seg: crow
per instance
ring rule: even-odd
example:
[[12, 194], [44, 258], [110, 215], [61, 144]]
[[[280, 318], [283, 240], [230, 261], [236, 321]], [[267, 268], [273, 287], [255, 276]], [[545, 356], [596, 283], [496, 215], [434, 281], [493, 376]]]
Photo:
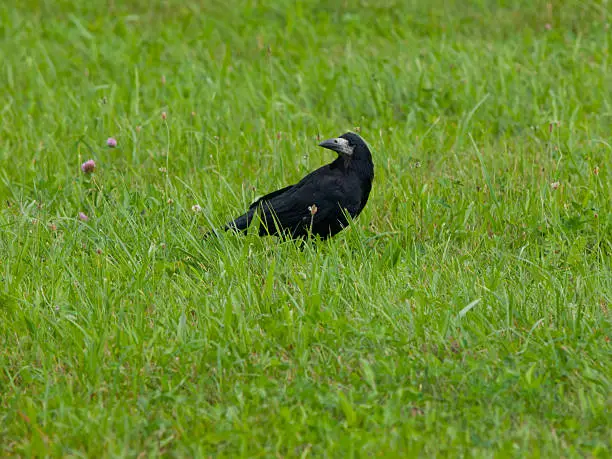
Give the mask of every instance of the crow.
[[247, 212], [226, 225], [223, 229], [245, 232], [258, 213], [260, 222], [259, 235], [283, 235], [295, 239], [302, 239], [311, 234], [326, 239], [336, 234], [349, 224], [349, 217], [354, 218], [358, 216], [366, 204], [370, 193], [374, 176], [374, 169], [371, 152], [363, 139], [353, 132], [347, 132], [339, 137], [323, 141], [318, 146], [335, 151], [338, 156], [334, 161], [310, 173], [297, 183], [265, 195], [251, 204]]

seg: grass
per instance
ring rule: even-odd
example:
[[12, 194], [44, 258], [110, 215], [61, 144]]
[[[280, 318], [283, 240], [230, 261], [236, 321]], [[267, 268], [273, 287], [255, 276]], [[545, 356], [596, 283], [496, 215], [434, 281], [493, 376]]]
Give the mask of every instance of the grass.
[[[606, 1], [527, 2], [371, 1], [183, 2], [5, 1], [0, 6], [0, 342], [0, 455], [5, 456], [335, 456], [610, 457], [612, 249], [611, 179], [612, 69], [610, 50], [612, 16]], [[229, 235], [203, 241], [202, 234], [241, 212], [256, 197], [295, 180], [332, 158], [316, 141], [358, 128], [374, 152], [376, 178], [368, 206], [352, 226], [332, 240], [299, 247], [287, 240]], [[79, 167], [86, 159], [96, 160], [96, 172], [86, 176]], [[106, 148], [107, 137], [117, 138], [118, 148]]]

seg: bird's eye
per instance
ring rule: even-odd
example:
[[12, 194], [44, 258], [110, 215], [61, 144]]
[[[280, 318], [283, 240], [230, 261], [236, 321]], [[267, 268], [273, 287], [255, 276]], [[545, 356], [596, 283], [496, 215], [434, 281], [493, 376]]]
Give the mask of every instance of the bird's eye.
[[334, 143], [336, 143], [337, 145], [338, 141], [337, 139], [336, 139], [334, 139]]

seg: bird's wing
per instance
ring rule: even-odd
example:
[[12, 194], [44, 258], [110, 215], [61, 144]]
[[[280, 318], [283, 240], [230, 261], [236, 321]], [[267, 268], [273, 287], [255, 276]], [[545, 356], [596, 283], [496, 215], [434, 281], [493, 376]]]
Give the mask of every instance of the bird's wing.
[[281, 193], [275, 192], [271, 199], [265, 197], [260, 199], [266, 223], [276, 220], [283, 228], [295, 229], [300, 225], [316, 224], [330, 219], [343, 218], [340, 203], [352, 214], [354, 209], [358, 208], [360, 202], [354, 202], [344, 188], [343, 178], [340, 174], [332, 173], [329, 169], [321, 168], [307, 176], [297, 184], [286, 189]]
[[255, 208], [259, 204], [264, 201], [268, 201], [277, 196], [281, 195], [289, 190], [294, 187], [294, 185], [290, 185], [288, 186], [283, 188], [272, 192], [261, 197], [253, 202], [249, 207], [249, 209]]

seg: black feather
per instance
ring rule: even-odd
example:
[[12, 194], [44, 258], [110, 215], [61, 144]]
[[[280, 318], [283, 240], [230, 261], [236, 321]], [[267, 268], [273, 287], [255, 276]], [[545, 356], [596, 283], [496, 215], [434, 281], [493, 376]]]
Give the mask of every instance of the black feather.
[[259, 235], [276, 235], [282, 232], [293, 238], [301, 238], [311, 233], [325, 239], [336, 234], [349, 224], [347, 215], [353, 218], [357, 217], [366, 204], [371, 190], [374, 173], [371, 153], [366, 143], [358, 134], [348, 132], [338, 138], [323, 142], [321, 146], [337, 151], [339, 155], [333, 162], [318, 169], [307, 175], [299, 182], [268, 194], [251, 204], [247, 212], [226, 225], [223, 230], [234, 230], [244, 232], [256, 217], [254, 213], [259, 212], [260, 224]]

